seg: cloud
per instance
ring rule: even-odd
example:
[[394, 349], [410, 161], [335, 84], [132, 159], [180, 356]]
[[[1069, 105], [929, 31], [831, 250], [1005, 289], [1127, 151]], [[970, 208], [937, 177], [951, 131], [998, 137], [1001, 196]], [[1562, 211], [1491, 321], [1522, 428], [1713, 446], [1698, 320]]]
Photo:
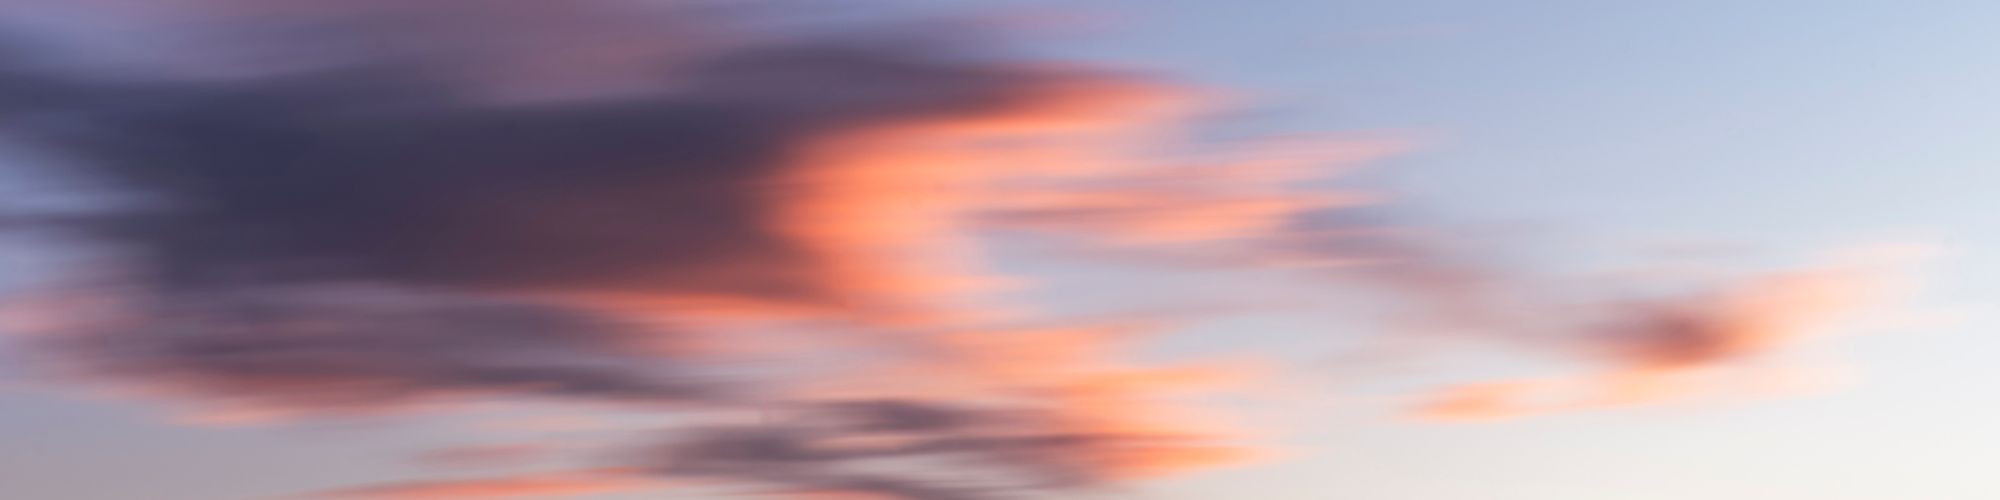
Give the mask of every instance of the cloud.
[[[491, 291], [550, 293], [714, 295], [817, 305], [852, 299], [858, 283], [844, 281], [841, 258], [856, 258], [853, 241], [898, 236], [860, 211], [812, 220], [848, 223], [835, 234], [818, 234], [798, 219], [802, 210], [836, 210], [853, 203], [852, 193], [894, 187], [865, 185], [898, 180], [864, 171], [875, 166], [838, 161], [797, 165], [792, 157], [828, 148], [834, 132], [873, 124], [991, 112], [1018, 98], [1031, 77], [996, 69], [958, 68], [913, 56], [819, 47], [779, 47], [729, 55], [695, 70], [681, 96], [544, 105], [503, 106], [466, 103], [464, 95], [434, 95], [408, 74], [322, 75], [301, 82], [251, 81], [171, 87], [131, 84], [103, 89], [61, 111], [88, 124], [87, 132], [48, 134], [40, 146], [89, 158], [84, 169], [154, 202], [143, 212], [106, 214], [91, 230], [143, 260], [156, 286], [181, 290], [276, 282], [352, 280]], [[800, 92], [814, 82], [865, 82], [840, 95]]]
[[1223, 242], [1254, 247], [1294, 237], [1297, 225], [1313, 215], [1375, 203], [1380, 196], [1372, 193], [1301, 187], [1301, 182], [1320, 179], [1354, 165], [1383, 157], [1408, 148], [1407, 142], [1388, 138], [1328, 137], [1260, 141], [1228, 150], [1233, 157], [1186, 165], [1150, 165], [1131, 158], [1096, 168], [1078, 168], [1080, 180], [1064, 185], [1035, 184], [1034, 189], [1011, 193], [1005, 207], [989, 217], [989, 222], [1003, 228], [1032, 230], [1085, 240], [1089, 243], [1123, 249], [1188, 247]]
[[1252, 443], [1256, 436], [1186, 407], [1202, 397], [1243, 385], [1258, 366], [1240, 363], [1136, 362], [1122, 359], [1131, 346], [1165, 330], [1164, 325], [1120, 324], [1080, 327], [944, 332], [908, 339], [899, 355], [875, 359], [793, 387], [782, 401], [743, 409], [668, 435], [660, 446], [636, 452], [634, 460], [667, 477], [759, 486], [772, 493], [857, 494], [860, 498], [981, 499], [1111, 488], [1128, 481], [1247, 463], [1263, 455]]
[[1867, 325], [1873, 318], [1892, 311], [1897, 297], [1906, 285], [1913, 266], [1935, 251], [1898, 245], [1837, 253], [1828, 263], [1815, 267], [1755, 273], [1690, 289], [1634, 298], [1594, 297], [1601, 301], [1570, 310], [1582, 320], [1569, 322], [1545, 345], [1588, 367], [1577, 375], [1469, 384], [1447, 388], [1417, 410], [1419, 417], [1450, 420], [1489, 420], [1564, 411], [1653, 403], [1784, 382], [1785, 371], [1772, 371], [1771, 357], [1803, 342]]
[[616, 470], [587, 470], [450, 480], [404, 482], [349, 488], [307, 495], [304, 497], [319, 500], [459, 500], [564, 498], [587, 495], [641, 491], [663, 488], [668, 484]]
[[139, 316], [96, 315], [44, 339], [63, 367], [90, 378], [120, 383], [143, 392], [202, 402], [238, 416], [305, 414], [361, 414], [411, 408], [477, 397], [542, 396], [579, 400], [657, 404], [711, 402], [727, 397], [718, 382], [695, 376], [673, 362], [670, 333], [648, 330], [610, 318], [511, 302], [360, 287], [300, 289], [236, 289], [227, 294], [178, 294], [152, 298]]
[[616, 427], [611, 422], [585, 415], [552, 415], [548, 416], [520, 417], [498, 419], [478, 424], [480, 429], [498, 433], [549, 433], [593, 431]]
[[1045, 492], [1105, 486], [1126, 473], [1190, 457], [1189, 437], [1094, 429], [1068, 421], [1068, 416], [1027, 407], [985, 406], [905, 399], [833, 402], [775, 414], [769, 422], [717, 427], [690, 433], [653, 451], [656, 468], [667, 475], [767, 484], [775, 491], [869, 496], [917, 500], [960, 500], [1008, 498], [1021, 492]]
[[1640, 368], [1671, 369], [1725, 362], [1768, 351], [1822, 331], [1851, 313], [1867, 306], [1881, 278], [1863, 275], [1851, 270], [1834, 268], [1777, 273], [1754, 277], [1732, 286], [1704, 294], [1631, 305], [1617, 316], [1631, 319], [1630, 323], [1610, 325], [1603, 336], [1608, 355]]
[[416, 458], [419, 463], [439, 467], [462, 468], [501, 466], [531, 462], [548, 456], [556, 451], [556, 447], [548, 444], [524, 443], [456, 446], [427, 451]]
[[1519, 417], [1531, 412], [1524, 400], [1536, 386], [1523, 382], [1486, 382], [1455, 386], [1434, 395], [1413, 412], [1422, 419], [1450, 421], [1476, 421]]
[[[128, 375], [142, 384], [313, 409], [400, 402], [459, 392], [558, 393], [610, 399], [684, 397], [687, 389], [640, 382], [608, 337], [673, 336], [672, 332], [594, 333], [634, 329], [609, 309], [832, 317], [885, 325], [961, 317], [955, 296], [987, 279], [963, 248], [958, 216], [974, 209], [970, 185], [992, 175], [959, 140], [1117, 117], [1125, 93], [1146, 87], [1105, 75], [976, 57], [946, 47], [868, 39], [804, 38], [733, 43], [676, 63], [647, 91], [521, 102], [485, 95], [490, 83], [367, 49], [303, 69], [287, 66], [253, 74], [117, 76], [11, 60], [8, 83], [46, 89], [46, 99], [10, 103], [10, 134], [53, 160], [34, 165], [91, 180], [122, 201], [68, 217], [65, 225], [111, 269], [85, 284], [116, 292], [124, 325], [91, 327], [80, 343], [136, 346], [82, 350], [105, 375]], [[400, 10], [370, 3], [352, 9], [301, 1], [300, 7], [338, 28], [330, 32], [262, 33], [276, 43], [329, 43], [362, 35], [423, 36], [411, 27], [347, 21], [346, 14], [384, 10], [421, 28], [451, 2]], [[527, 26], [458, 20], [477, 32], [543, 36], [587, 22], [537, 14]], [[547, 349], [556, 366], [515, 359], [522, 353], [458, 344], [505, 336]], [[546, 328], [535, 333], [475, 331], [507, 314], [537, 318]], [[300, 12], [287, 8], [276, 14], [229, 3], [221, 27]], [[438, 307], [428, 311], [382, 304], [390, 297]], [[481, 55], [515, 54], [511, 44]], [[570, 360], [602, 354], [604, 363]]]
[[[1169, 405], [1149, 397], [1156, 371], [1110, 363], [1085, 328], [1036, 334], [1048, 349], [1080, 348], [1021, 387], [999, 378], [1008, 362], [933, 337], [988, 328], [988, 310], [1005, 308], [975, 295], [994, 280], [974, 248], [982, 214], [1000, 209], [1011, 182], [1072, 177], [1092, 164], [1025, 164], [1027, 143], [1048, 142], [1056, 152], [1095, 149], [1064, 140], [1154, 127], [1185, 96], [1175, 87], [1110, 71], [1003, 59], [925, 37], [764, 36], [629, 40], [635, 44], [665, 43], [658, 65], [607, 64], [643, 84], [578, 85], [603, 76], [492, 71], [534, 67], [613, 9], [590, 1], [453, 18], [467, 3], [257, 4], [198, 3], [200, 39], [266, 42], [287, 57], [103, 70], [20, 59], [0, 60], [0, 86], [33, 89], [37, 98], [4, 101], [8, 136], [48, 160], [25, 166], [87, 182], [107, 202], [49, 217], [71, 247], [95, 258], [58, 291], [92, 299], [50, 323], [44, 354], [86, 380], [205, 407], [219, 418], [299, 418], [378, 414], [481, 400], [532, 398], [588, 404], [637, 404], [696, 417], [776, 404], [850, 423], [778, 429], [683, 429], [665, 475], [728, 478], [761, 485], [927, 498], [1093, 487], [1123, 478], [1220, 461], [1227, 438], [1183, 432], [1138, 414]], [[692, 331], [726, 316], [747, 316], [814, 328], [890, 365], [919, 353], [977, 356], [979, 368], [956, 372], [961, 384], [997, 392], [854, 404], [821, 395], [780, 399], [811, 367], [745, 371], [730, 356], [680, 348], [691, 334], [717, 338], [733, 331]], [[397, 498], [473, 497], [600, 487], [599, 477], [535, 476], [386, 486], [343, 493]], [[1291, 204], [1245, 199], [1207, 204], [1232, 215], [1168, 212], [1155, 233], [1254, 231]], [[991, 479], [994, 484], [966, 489], [922, 478], [931, 472]], [[89, 48], [41, 47], [33, 60], [65, 59]], [[314, 26], [299, 30], [249, 30], [254, 26]], [[889, 449], [850, 441], [904, 441]]]

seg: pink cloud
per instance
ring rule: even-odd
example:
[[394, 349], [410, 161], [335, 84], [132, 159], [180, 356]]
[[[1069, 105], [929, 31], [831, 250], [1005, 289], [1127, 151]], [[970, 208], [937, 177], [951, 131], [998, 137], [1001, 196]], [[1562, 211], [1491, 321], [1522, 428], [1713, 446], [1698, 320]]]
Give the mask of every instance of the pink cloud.
[[599, 494], [643, 491], [668, 487], [667, 483], [614, 470], [596, 470], [448, 480], [405, 482], [349, 488], [313, 494], [309, 498], [329, 500], [468, 500], [546, 498], [560, 498]]

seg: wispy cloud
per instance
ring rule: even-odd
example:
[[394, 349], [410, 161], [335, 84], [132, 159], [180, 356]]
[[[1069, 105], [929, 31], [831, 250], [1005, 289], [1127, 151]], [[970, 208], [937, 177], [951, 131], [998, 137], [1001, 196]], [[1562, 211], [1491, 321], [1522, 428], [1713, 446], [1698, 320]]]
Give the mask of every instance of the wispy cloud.
[[1659, 402], [1782, 382], [1783, 371], [1772, 371], [1770, 357], [1816, 337], [1852, 330], [1893, 312], [1914, 266], [1936, 250], [1895, 244], [1842, 253], [1823, 266], [1785, 271], [1757, 273], [1722, 284], [1653, 296], [1601, 302], [1570, 310], [1581, 319], [1556, 324], [1570, 329], [1553, 335], [1549, 347], [1585, 365], [1580, 375], [1478, 383], [1447, 389], [1417, 411], [1421, 417], [1453, 420], [1507, 418], [1562, 411]]
[[585, 470], [521, 475], [381, 484], [336, 490], [306, 495], [302, 498], [321, 500], [476, 500], [499, 499], [564, 498], [588, 495], [652, 490], [670, 487], [669, 484], [617, 470]]

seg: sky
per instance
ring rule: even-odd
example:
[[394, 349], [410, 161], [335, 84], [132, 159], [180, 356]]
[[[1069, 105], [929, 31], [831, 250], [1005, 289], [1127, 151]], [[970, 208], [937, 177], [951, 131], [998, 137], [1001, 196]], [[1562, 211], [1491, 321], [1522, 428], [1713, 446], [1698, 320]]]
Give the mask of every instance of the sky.
[[[493, 7], [495, 29], [463, 2], [422, 2], [472, 26], [384, 44], [410, 53], [512, 100], [515, 78], [549, 114], [516, 116], [476, 98], [414, 104], [363, 94], [391, 122], [324, 112], [346, 101], [283, 89], [144, 40], [185, 16], [280, 15], [215, 0], [28, 2], [2, 9], [12, 24], [83, 49], [39, 49], [74, 79], [30, 80], [42, 68], [8, 60], [5, 100], [9, 192], [51, 193], [35, 173], [80, 174], [205, 209], [85, 200], [115, 222], [51, 244], [42, 233], [11, 238], [3, 268], [14, 312], [60, 325], [10, 332], [0, 414], [0, 498], [67, 500], [333, 498], [1047, 498], [1497, 500], [1991, 498], [2000, 400], [1979, 385], [1999, 374], [1987, 361], [2000, 230], [1982, 188], [1997, 184], [2000, 66], [1991, 50], [2000, 5], [1969, 1], [1575, 2], [1199, 0], [742, 3], [723, 15], [670, 13], [667, 28]], [[974, 462], [857, 464], [868, 455], [756, 456], [757, 444], [701, 441], [790, 425], [745, 413], [798, 412], [829, 448], [884, 439], [924, 443]], [[926, 22], [974, 34], [911, 68], [875, 60], [908, 40], [822, 54], [846, 25], [873, 37]], [[979, 424], [911, 424], [845, 437], [846, 401], [895, 401]], [[642, 58], [683, 59], [670, 96], [590, 105]], [[277, 176], [223, 165], [282, 143], [288, 125], [332, 145]], [[594, 321], [614, 314], [691, 328], [692, 351], [657, 353]], [[262, 302], [295, 308], [332, 329], [272, 333], [218, 311]], [[106, 312], [46, 300], [34, 285], [95, 274], [81, 295], [154, 306]], [[54, 116], [99, 121], [129, 135], [69, 142]], [[193, 103], [153, 123], [112, 113], [128, 102]], [[737, 378], [784, 386], [777, 397], [712, 389]], [[338, 280], [281, 266], [320, 261], [362, 270]], [[482, 33], [590, 28], [507, 45]], [[1023, 484], [964, 488], [910, 470]], [[197, 82], [172, 89], [89, 63]], [[578, 157], [618, 165], [597, 170], [533, 170]], [[249, 65], [282, 74], [311, 50]], [[1081, 441], [1009, 441], [1045, 433], [1097, 435]], [[1002, 283], [998, 292], [961, 291], [959, 281]], [[494, 327], [477, 313], [527, 315]], [[775, 38], [776, 56], [740, 48]], [[668, 156], [670, 169], [623, 159]], [[974, 224], [941, 215], [991, 211]], [[508, 324], [573, 325], [552, 333]]]

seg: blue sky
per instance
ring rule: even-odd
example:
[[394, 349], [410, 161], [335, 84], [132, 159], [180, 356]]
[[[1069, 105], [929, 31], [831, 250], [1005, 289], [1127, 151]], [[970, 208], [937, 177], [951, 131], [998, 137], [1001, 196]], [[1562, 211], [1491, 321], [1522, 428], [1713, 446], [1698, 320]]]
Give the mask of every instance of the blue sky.
[[[1188, 1], [1123, 3], [1136, 35], [1109, 42], [1103, 53], [1188, 70], [1200, 79], [1264, 92], [1277, 119], [1310, 126], [1425, 131], [1436, 140], [1385, 167], [1389, 176], [1435, 211], [1482, 220], [1516, 220], [1548, 225], [1577, 249], [1621, 251], [1685, 237], [1776, 253], [1882, 238], [1930, 241], [1956, 249], [1928, 282], [1925, 300], [1942, 307], [1989, 304], [1996, 267], [1988, 252], [2000, 231], [1983, 190], [1994, 183], [2000, 106], [1990, 94], [2000, 80], [1989, 22], [2000, 18], [2000, 7], [1987, 2], [1271, 2], [1254, 4]], [[1959, 324], [1838, 340], [1822, 350], [1854, 364], [1855, 381], [1835, 392], [1810, 398], [1583, 415], [1469, 426], [1427, 426], [1357, 417], [1330, 417], [1295, 462], [1193, 482], [1175, 498], [1548, 499], [1776, 499], [1985, 498], [2000, 489], [1977, 465], [1992, 462], [1990, 421], [2000, 401], [1976, 389], [1990, 374], [1991, 323], [1975, 306]]]

